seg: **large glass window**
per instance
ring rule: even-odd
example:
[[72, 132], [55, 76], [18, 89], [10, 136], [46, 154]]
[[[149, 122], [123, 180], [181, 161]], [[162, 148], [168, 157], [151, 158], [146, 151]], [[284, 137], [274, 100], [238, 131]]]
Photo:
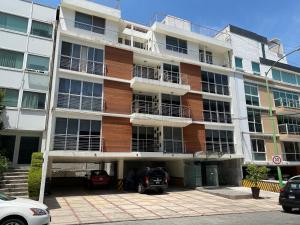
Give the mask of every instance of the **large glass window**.
[[16, 31], [25, 33], [27, 32], [28, 20], [27, 18], [22, 17], [0, 12], [0, 28], [3, 28]]
[[46, 94], [42, 93], [33, 92], [25, 91], [23, 93], [22, 104], [22, 108], [37, 109], [45, 109], [45, 104]]
[[209, 154], [211, 152], [215, 153], [232, 154], [235, 152], [234, 148], [233, 131], [219, 130], [213, 130], [207, 129], [205, 130], [206, 140], [206, 150]]
[[230, 103], [229, 102], [215, 101], [216, 100], [203, 99], [204, 116], [204, 120], [210, 122], [229, 123], [231, 123]]
[[57, 107], [64, 108], [76, 109], [94, 111], [102, 111], [102, 84], [75, 80], [71, 80], [62, 78], [60, 78], [59, 83], [59, 90], [57, 103]]
[[243, 62], [242, 58], [236, 57], [235, 58], [235, 66], [237, 70], [243, 70]]
[[300, 135], [300, 118], [288, 116], [284, 116], [280, 115], [276, 118], [278, 119], [278, 124], [279, 132], [283, 134], [287, 134]]
[[85, 120], [62, 118], [56, 118], [56, 122], [54, 139], [53, 150], [57, 150], [90, 151], [101, 151], [100, 144], [100, 138], [101, 122], [93, 120]]
[[249, 131], [252, 132], [262, 132], [261, 114], [261, 112], [260, 110], [248, 108], [247, 110], [248, 118]]
[[300, 108], [299, 97], [300, 96], [296, 93], [285, 91], [286, 90], [273, 89], [273, 95], [276, 108], [277, 107], [284, 106], [282, 107], [295, 108]]
[[183, 147], [182, 132], [182, 128], [170, 127], [165, 127], [163, 128], [164, 144], [164, 152], [171, 153], [183, 153]]
[[187, 54], [188, 50], [187, 49], [187, 42], [188, 41], [184, 40], [169, 36], [166, 36], [166, 49], [177, 52]]
[[161, 111], [162, 109], [162, 115], [166, 116], [183, 117], [188, 117], [188, 108], [186, 108], [183, 106], [181, 106], [181, 101], [180, 96], [164, 94], [162, 94], [162, 106]]
[[265, 161], [266, 159], [265, 149], [264, 140], [256, 139], [251, 139], [252, 146], [252, 150], [253, 158], [255, 161]]
[[210, 72], [202, 71], [202, 91], [205, 92], [213, 93], [223, 95], [229, 95], [228, 77], [225, 75], [214, 73]]
[[30, 70], [45, 72], [48, 72], [49, 68], [49, 58], [47, 57], [43, 57], [29, 54], [27, 58], [27, 64], [26, 68]]
[[272, 76], [274, 80], [277, 80], [282, 82], [291, 84], [296, 85], [300, 85], [299, 80], [300, 82], [300, 76], [295, 74], [279, 70], [275, 69], [272, 69]]
[[258, 86], [254, 84], [245, 83], [244, 88], [245, 86], [245, 92], [246, 104], [248, 105], [259, 106], [259, 101]]
[[260, 75], [260, 64], [256, 62], [252, 62], [252, 70], [254, 74], [259, 75]]
[[78, 12], [75, 12], [75, 27], [86, 30], [101, 34], [104, 34], [105, 32], [105, 19], [100, 17], [93, 16]]
[[176, 65], [166, 64], [164, 62], [163, 67], [163, 80], [167, 82], [176, 83], [180, 83], [181, 81], [179, 71], [179, 66]]
[[157, 138], [155, 136], [155, 127], [133, 126], [132, 137], [132, 151], [143, 152], [158, 152], [159, 150], [159, 142]]
[[287, 161], [300, 161], [300, 147], [298, 142], [283, 142], [284, 148], [284, 160]]
[[3, 105], [9, 107], [16, 107], [18, 106], [18, 102], [19, 90], [11, 89], [3, 89], [1, 88], [0, 90], [4, 92]]
[[31, 29], [31, 34], [36, 35], [42, 37], [48, 38], [52, 38], [52, 31], [53, 29], [52, 24], [45, 23], [33, 20], [32, 22]]
[[20, 69], [22, 69], [23, 65], [23, 61], [24, 53], [18, 52], [2, 49], [0, 49], [0, 66], [5, 67]]
[[103, 50], [79, 45], [66, 42], [62, 41], [61, 55], [60, 68], [77, 71], [82, 72], [99, 75], [103, 75]]

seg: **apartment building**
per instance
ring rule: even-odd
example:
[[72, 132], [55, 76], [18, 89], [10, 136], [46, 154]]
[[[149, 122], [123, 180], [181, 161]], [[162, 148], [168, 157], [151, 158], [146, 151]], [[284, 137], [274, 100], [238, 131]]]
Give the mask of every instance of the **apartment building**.
[[36, 151], [45, 150], [46, 127], [47, 113], [47, 100], [49, 96], [50, 66], [52, 57], [54, 34], [54, 24], [56, 13], [56, 9], [33, 3], [31, 1], [15, 0], [11, 0], [3, 2], [0, 11], [0, 89], [5, 92], [4, 103], [6, 107], [3, 114], [4, 128], [0, 133], [0, 143], [1, 153], [5, 155], [9, 160], [12, 166], [17, 167], [30, 164], [31, 159], [31, 154]]
[[137, 170], [143, 166], [164, 166], [169, 172], [175, 185], [198, 186], [214, 186], [228, 184], [239, 184], [241, 177], [241, 170], [243, 154], [242, 149], [240, 121], [236, 119], [239, 115], [238, 98], [244, 95], [243, 90], [236, 88], [243, 85], [243, 75], [237, 76], [232, 68], [232, 46], [229, 32], [218, 32], [169, 15], [156, 19], [150, 27], [127, 21], [121, 18], [121, 11], [88, 1], [72, 0], [62, 0], [57, 17], [59, 19], [49, 111], [49, 117], [43, 179], [47, 176], [52, 180], [61, 177], [84, 177], [87, 170], [94, 168], [104, 168], [120, 182], [124, 180], [129, 172]]
[[[286, 58], [284, 58], [274, 65], [275, 62], [284, 56], [284, 48], [279, 39], [269, 40], [265, 37], [249, 31], [230, 25], [225, 30], [230, 33], [233, 52], [232, 58], [236, 72], [236, 74], [243, 75], [244, 79], [244, 84], [239, 87], [244, 94], [244, 98], [240, 98], [239, 109], [241, 113], [242, 135], [244, 158], [244, 163], [253, 162], [260, 165], [267, 165], [272, 169], [270, 176], [277, 178], [272, 156], [277, 155], [276, 148], [278, 149], [278, 155], [282, 156], [283, 163], [281, 164], [282, 172], [284, 177], [289, 177], [300, 173], [299, 124], [299, 113], [300, 106], [299, 102], [300, 68], [289, 65]], [[266, 78], [270, 87], [270, 95], [269, 97], [266, 85]], [[269, 108], [270, 106], [274, 116], [269, 117]], [[266, 72], [270, 69], [273, 64], [273, 68], [266, 76]], [[273, 132], [276, 137], [275, 145], [273, 139]], [[271, 124], [274, 119], [274, 126]]]

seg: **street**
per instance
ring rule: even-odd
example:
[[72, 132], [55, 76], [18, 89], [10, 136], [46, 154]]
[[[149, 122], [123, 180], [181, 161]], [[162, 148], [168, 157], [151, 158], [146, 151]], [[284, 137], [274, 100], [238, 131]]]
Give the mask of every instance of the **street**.
[[146, 225], [158, 225], [162, 224], [167, 225], [242, 225], [263, 225], [261, 224], [268, 225], [300, 225], [300, 214], [299, 212], [291, 214], [285, 213], [281, 211], [273, 211], [271, 212], [258, 212], [252, 213], [232, 214], [220, 215], [191, 217], [177, 218], [162, 219], [137, 221], [128, 221], [124, 222], [108, 223], [106, 224], [113, 225], [137, 225], [141, 224]]

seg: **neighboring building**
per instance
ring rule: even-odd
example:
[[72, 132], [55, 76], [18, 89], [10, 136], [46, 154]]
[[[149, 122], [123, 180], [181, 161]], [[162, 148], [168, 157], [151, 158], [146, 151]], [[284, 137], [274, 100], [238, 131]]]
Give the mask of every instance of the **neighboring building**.
[[[257, 164], [269, 166], [272, 170], [270, 176], [274, 175], [277, 178], [276, 170], [272, 161], [272, 156], [276, 155], [274, 143], [272, 139], [274, 130], [276, 137], [276, 143], [278, 150], [278, 154], [282, 156], [283, 162], [281, 165], [283, 176], [288, 177], [295, 175], [299, 175], [300, 171], [300, 135], [300, 122], [299, 118], [300, 112], [300, 104], [299, 100], [300, 92], [300, 68], [289, 65], [286, 58], [275, 64], [274, 68], [269, 72], [267, 77], [270, 88], [271, 97], [270, 99], [266, 87], [265, 74], [270, 67], [278, 60], [284, 56], [283, 46], [278, 39], [268, 40], [267, 38], [246, 30], [230, 25], [224, 31], [230, 32], [233, 51], [233, 60], [235, 63], [236, 74], [243, 75], [244, 79], [244, 85], [238, 88], [244, 89], [245, 96], [239, 103], [240, 110], [242, 113], [241, 119], [243, 138], [244, 163], [253, 162]], [[271, 106], [274, 115], [273, 119], [269, 115], [269, 106]], [[273, 129], [272, 120], [276, 121]], [[244, 125], [248, 122], [248, 126]]]
[[0, 11], [0, 89], [5, 92], [4, 104], [6, 108], [3, 114], [4, 128], [0, 133], [0, 143], [2, 151], [14, 167], [30, 164], [32, 152], [45, 150], [46, 127], [47, 113], [47, 104], [50, 75], [50, 66], [52, 57], [54, 33], [54, 25], [56, 13], [56, 9], [33, 3], [31, 1], [13, 0], [3, 2]]
[[239, 185], [241, 178], [242, 152], [239, 120], [233, 120], [239, 116], [237, 105], [242, 92], [236, 95], [235, 87], [243, 84], [243, 76], [235, 77], [231, 65], [232, 48], [229, 35], [195, 25], [188, 21], [170, 16], [154, 22], [151, 28], [121, 19], [121, 11], [88, 1], [70, 0], [63, 0], [59, 9], [59, 18], [49, 115], [49, 122], [46, 152], [49, 156], [47, 177], [85, 176], [86, 169], [104, 167], [122, 181], [130, 171], [146, 165], [158, 165], [166, 167], [175, 183], [189, 186]]

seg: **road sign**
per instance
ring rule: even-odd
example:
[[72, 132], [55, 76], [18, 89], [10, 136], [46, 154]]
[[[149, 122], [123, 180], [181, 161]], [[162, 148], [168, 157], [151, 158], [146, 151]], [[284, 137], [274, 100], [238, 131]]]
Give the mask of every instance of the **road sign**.
[[281, 155], [274, 155], [273, 157], [272, 155], [272, 160], [274, 164], [278, 165], [282, 163], [282, 160]]

